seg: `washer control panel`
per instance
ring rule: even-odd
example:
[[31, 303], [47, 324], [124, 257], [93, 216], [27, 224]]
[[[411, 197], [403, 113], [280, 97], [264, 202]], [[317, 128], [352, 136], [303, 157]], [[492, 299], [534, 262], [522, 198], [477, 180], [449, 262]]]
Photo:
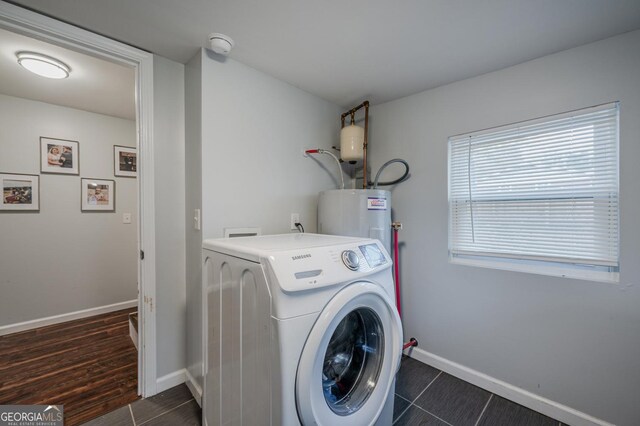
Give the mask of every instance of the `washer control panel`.
[[360, 263], [360, 259], [354, 250], [346, 250], [342, 252], [342, 260], [345, 266], [351, 270], [355, 271], [359, 269]]
[[385, 255], [378, 245], [374, 243], [370, 244], [361, 245], [358, 247], [362, 253], [367, 263], [372, 269], [387, 263]]
[[340, 252], [340, 258], [343, 264], [351, 271], [364, 272], [368, 272], [373, 270], [388, 263], [388, 261], [380, 247], [375, 243], [371, 243], [357, 246]]
[[[285, 291], [302, 291], [354, 280], [390, 268], [393, 263], [380, 242], [370, 239], [364, 239], [360, 241], [342, 244], [329, 247], [311, 247], [298, 250], [289, 250], [271, 253], [267, 258], [273, 273], [278, 279], [281, 288]], [[294, 279], [284, 279], [289, 276]]]

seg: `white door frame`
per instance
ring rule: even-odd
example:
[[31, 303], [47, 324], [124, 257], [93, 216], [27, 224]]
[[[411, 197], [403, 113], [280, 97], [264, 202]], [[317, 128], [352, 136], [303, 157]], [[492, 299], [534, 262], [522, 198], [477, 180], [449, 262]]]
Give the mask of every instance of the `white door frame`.
[[144, 260], [138, 262], [139, 298], [138, 302], [139, 316], [138, 393], [145, 397], [156, 394], [156, 372], [155, 253], [155, 222], [153, 134], [153, 55], [99, 35], [16, 6], [0, 1], [0, 27], [9, 30], [134, 68], [135, 73], [137, 144], [140, 161], [138, 168], [138, 199], [139, 247], [144, 253]]

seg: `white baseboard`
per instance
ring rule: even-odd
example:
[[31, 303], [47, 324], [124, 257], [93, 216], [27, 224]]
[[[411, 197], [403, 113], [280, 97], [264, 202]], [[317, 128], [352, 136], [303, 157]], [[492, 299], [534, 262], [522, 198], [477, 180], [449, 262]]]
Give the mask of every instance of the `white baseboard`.
[[181, 369], [158, 378], [157, 381], [157, 393], [160, 393], [164, 391], [179, 385], [185, 383], [186, 377], [186, 369]]
[[612, 424], [525, 390], [490, 376], [418, 348], [412, 348], [404, 352], [412, 358], [434, 367], [493, 393], [567, 424], [574, 426], [613, 426]]
[[22, 322], [8, 325], [0, 326], [0, 336], [19, 332], [78, 319], [89, 317], [128, 308], [135, 307], [139, 304], [137, 300], [131, 300], [109, 305], [86, 309], [78, 311]]
[[189, 373], [188, 369], [185, 370], [187, 379], [186, 383], [187, 387], [188, 387], [197, 403], [202, 407], [202, 389], [197, 383], [194, 377]]

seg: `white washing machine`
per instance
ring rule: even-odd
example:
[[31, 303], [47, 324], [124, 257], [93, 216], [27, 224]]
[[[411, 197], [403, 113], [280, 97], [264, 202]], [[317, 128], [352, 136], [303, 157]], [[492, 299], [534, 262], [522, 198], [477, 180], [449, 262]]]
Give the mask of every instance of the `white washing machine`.
[[287, 234], [283, 235], [207, 240], [203, 243], [204, 380], [203, 399], [203, 420], [205, 425], [323, 425], [330, 426], [391, 425], [396, 373], [400, 362], [402, 343], [401, 323], [394, 304], [394, 290], [391, 269], [392, 262], [379, 240], [311, 234]]

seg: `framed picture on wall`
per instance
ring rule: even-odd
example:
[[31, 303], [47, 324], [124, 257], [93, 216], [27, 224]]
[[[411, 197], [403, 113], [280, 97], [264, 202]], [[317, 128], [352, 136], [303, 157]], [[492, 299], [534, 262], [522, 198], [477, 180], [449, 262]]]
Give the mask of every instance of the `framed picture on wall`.
[[117, 177], [137, 177], [137, 152], [136, 148], [114, 145], [114, 175]]
[[79, 175], [79, 142], [45, 137], [40, 137], [41, 164], [41, 172], [44, 173], [58, 174]]
[[81, 178], [81, 212], [88, 212], [96, 211], [101, 212], [115, 212], [115, 181], [111, 180], [86, 178]]
[[18, 174], [0, 173], [0, 188], [2, 191], [2, 197], [0, 205], [0, 212], [21, 211], [39, 211], [39, 175]]

